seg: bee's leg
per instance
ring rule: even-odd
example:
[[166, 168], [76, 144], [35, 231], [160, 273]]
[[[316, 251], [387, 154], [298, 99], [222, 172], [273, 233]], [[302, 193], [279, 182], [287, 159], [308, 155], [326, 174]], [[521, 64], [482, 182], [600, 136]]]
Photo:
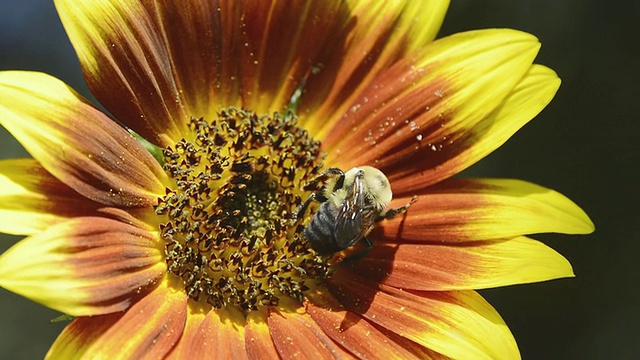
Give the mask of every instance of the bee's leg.
[[327, 177], [325, 173], [321, 173], [308, 182], [303, 186], [303, 190], [308, 191], [317, 191], [317, 190], [322, 187], [317, 185], [322, 182], [322, 183], [326, 181]]
[[344, 185], [345, 173], [341, 170], [338, 168], [331, 167], [333, 168], [329, 168], [323, 173], [329, 176], [339, 176], [339, 177], [334, 186], [332, 190], [332, 192], [336, 190], [341, 189]]
[[364, 241], [368, 249], [370, 249], [374, 246], [373, 245], [370, 240], [369, 240], [365, 237], [363, 237], [363, 241]]
[[417, 195], [414, 195], [409, 202], [405, 205], [401, 207], [389, 209], [389, 210], [377, 216], [375, 220], [377, 222], [387, 219], [390, 219], [394, 217], [398, 214], [406, 212], [409, 207], [417, 200]]
[[296, 220], [302, 218], [308, 207], [311, 202], [312, 201], [318, 196], [317, 193], [312, 193], [305, 201], [304, 203], [299, 206], [296, 210], [293, 215], [293, 219]]
[[346, 264], [361, 260], [363, 258], [368, 254], [371, 249], [372, 249], [373, 245], [370, 240], [369, 240], [365, 237], [361, 240], [366, 244], [366, 248], [345, 258], [342, 262]]
[[322, 182], [324, 183], [328, 178], [336, 176], [342, 177], [336, 182], [336, 188], [342, 188], [344, 181], [344, 172], [338, 168], [331, 167], [333, 168], [328, 168], [323, 172], [315, 177], [302, 188], [307, 191], [312, 190], [318, 190], [319, 186], [317, 185]]

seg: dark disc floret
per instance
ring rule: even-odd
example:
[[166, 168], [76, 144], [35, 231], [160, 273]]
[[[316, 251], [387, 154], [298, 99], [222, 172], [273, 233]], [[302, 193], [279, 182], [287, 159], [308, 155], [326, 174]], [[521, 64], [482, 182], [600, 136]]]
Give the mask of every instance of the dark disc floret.
[[216, 119], [208, 121], [202, 118], [190, 120], [189, 127], [193, 136], [189, 139], [183, 139], [164, 150], [164, 169], [175, 182], [175, 187], [166, 190], [166, 195], [159, 200], [154, 212], [163, 217], [160, 232], [165, 244], [167, 271], [182, 279], [188, 296], [195, 301], [217, 308], [235, 306], [245, 312], [256, 310], [263, 306], [277, 306], [282, 295], [301, 301], [310, 281], [316, 282], [328, 277], [329, 267], [326, 260], [316, 255], [302, 237], [303, 225], [293, 222], [291, 218], [304, 195], [301, 191], [305, 182], [319, 173], [322, 166], [322, 155], [319, 142], [314, 140], [306, 131], [296, 125], [297, 119], [291, 114], [258, 115], [248, 110], [229, 108], [219, 112]]

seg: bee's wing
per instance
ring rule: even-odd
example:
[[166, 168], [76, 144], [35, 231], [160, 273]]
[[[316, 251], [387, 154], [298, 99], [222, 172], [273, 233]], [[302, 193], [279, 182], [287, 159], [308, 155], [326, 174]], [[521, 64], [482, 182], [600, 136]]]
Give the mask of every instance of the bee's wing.
[[357, 176], [347, 191], [347, 194], [339, 209], [335, 225], [336, 245], [340, 248], [345, 248], [351, 246], [364, 237], [373, 220], [372, 220], [370, 212], [365, 210], [365, 196], [361, 178]]

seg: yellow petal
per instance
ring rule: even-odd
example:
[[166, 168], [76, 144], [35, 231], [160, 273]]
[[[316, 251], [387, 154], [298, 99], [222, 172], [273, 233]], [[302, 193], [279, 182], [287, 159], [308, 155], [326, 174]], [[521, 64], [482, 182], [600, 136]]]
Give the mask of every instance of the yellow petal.
[[129, 307], [134, 297], [146, 288], [166, 270], [163, 255], [154, 236], [146, 231], [115, 220], [93, 217], [83, 217], [74, 219], [51, 227], [46, 231], [22, 240], [0, 256], [0, 285], [6, 289], [49, 307], [67, 314], [76, 316], [104, 314], [123, 310]]
[[[584, 211], [564, 195], [550, 189], [524, 181], [508, 179], [451, 179], [427, 190], [426, 194], [419, 194], [417, 201], [407, 210], [406, 214], [383, 222], [380, 230], [387, 241], [454, 242], [509, 238], [521, 235], [552, 232], [572, 234], [586, 234], [594, 231], [594, 225]], [[392, 202], [391, 207], [405, 205], [409, 198], [399, 198]]]
[[[516, 132], [539, 113], [553, 98], [560, 85], [560, 80], [554, 71], [546, 67], [534, 64], [512, 91], [507, 96], [497, 109], [488, 116], [474, 124], [466, 124], [462, 130], [456, 128], [457, 134], [452, 133], [442, 136], [451, 139], [454, 143], [435, 143], [436, 153], [428, 158], [425, 154], [418, 167], [411, 161], [395, 166], [393, 170], [386, 170], [391, 173], [390, 180], [393, 184], [397, 193], [410, 193], [420, 189], [425, 185], [460, 172], [478, 161], [501, 146]], [[421, 173], [422, 181], [414, 181], [413, 176], [419, 174], [421, 170], [425, 170]], [[406, 146], [417, 143], [415, 140]], [[453, 141], [457, 135], [459, 140]], [[413, 164], [407, 167], [406, 163]]]
[[363, 164], [374, 164], [394, 180], [415, 173], [421, 173], [423, 187], [427, 186], [452, 175], [451, 167], [442, 168], [442, 164], [455, 158], [457, 154], [470, 144], [465, 141], [469, 129], [480, 123], [499, 106], [527, 72], [539, 48], [538, 40], [529, 34], [507, 29], [490, 29], [457, 34], [438, 40], [427, 46], [417, 55], [402, 60], [376, 79], [351, 105], [349, 110], [326, 135], [323, 146], [330, 151], [326, 163], [346, 168]]
[[182, 291], [173, 291], [164, 280], [159, 284], [155, 290], [147, 294], [125, 312], [121, 312], [99, 316], [77, 318], [62, 332], [47, 354], [47, 359], [71, 359], [80, 358], [103, 359], [136, 359], [147, 358], [151, 359], [162, 358], [168, 353], [178, 340], [184, 329], [186, 314], [186, 294]]
[[483, 298], [473, 291], [440, 291], [432, 292], [404, 291], [369, 281], [355, 274], [351, 277], [333, 275], [330, 286], [331, 292], [344, 306], [347, 310], [360, 314], [369, 321], [445, 356], [456, 359], [520, 359], [519, 352], [515, 340], [501, 317]]
[[478, 123], [470, 132], [473, 134], [468, 141], [471, 145], [470, 147], [458, 155], [467, 166], [473, 164], [502, 145], [517, 131], [542, 111], [552, 100], [560, 86], [561, 81], [553, 70], [543, 66], [534, 64], [500, 106], [486, 119]]
[[350, 15], [341, 21], [333, 33], [344, 34], [329, 42], [322, 56], [315, 62], [316, 68], [308, 77], [300, 101], [301, 125], [320, 137], [332, 128], [334, 123], [340, 120], [354, 99], [385, 70], [400, 59], [421, 49], [436, 37], [450, 1], [395, 0], [388, 1], [350, 0], [346, 2]]
[[[361, 260], [342, 269], [398, 288], [434, 291], [480, 289], [550, 280], [574, 275], [570, 264], [562, 255], [540, 242], [524, 237], [511, 239], [458, 244], [378, 244]], [[349, 276], [348, 273], [339, 276]]]
[[247, 319], [245, 329], [245, 345], [248, 357], [251, 359], [277, 359], [279, 356], [271, 337], [269, 327], [266, 318], [266, 314], [262, 312], [254, 311], [247, 315]]
[[105, 204], [126, 207], [149, 205], [155, 201], [158, 195], [164, 194], [166, 175], [156, 160], [127, 132], [62, 82], [46, 74], [20, 71], [0, 72], [0, 122], [47, 171], [65, 184], [89, 199]]
[[173, 359], [178, 360], [187, 358], [191, 352], [191, 346], [195, 335], [206, 315], [206, 311], [199, 306], [195, 304], [190, 300], [188, 300], [187, 312], [184, 329], [179, 340], [165, 359]]
[[[113, 1], [91, 0], [56, 0], [55, 4], [63, 24], [80, 60], [89, 87], [98, 100], [115, 116], [145, 138], [159, 145], [171, 145], [184, 136], [187, 122], [190, 116], [199, 116], [188, 111], [182, 92], [192, 89], [181, 89], [172, 74], [173, 64], [161, 32], [154, 22], [153, 5], [148, 10], [143, 3], [120, 0]], [[194, 51], [189, 51], [190, 56], [198, 53]], [[216, 10], [209, 9], [212, 13]]]
[[41, 167], [35, 159], [11, 159], [0, 161], [0, 232], [18, 235], [30, 235], [44, 230], [53, 225], [64, 221], [72, 217], [85, 215], [96, 214], [96, 208], [100, 205], [82, 196], [62, 183]]

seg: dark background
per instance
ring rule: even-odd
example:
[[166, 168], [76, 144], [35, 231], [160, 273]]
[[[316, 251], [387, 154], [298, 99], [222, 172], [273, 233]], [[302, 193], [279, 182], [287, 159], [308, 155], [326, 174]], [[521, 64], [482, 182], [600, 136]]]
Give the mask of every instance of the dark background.
[[[623, 1], [621, 6], [596, 0], [572, 1], [552, 0], [500, 1], [453, 0], [440, 36], [466, 30], [493, 27], [510, 27], [536, 34], [544, 44], [536, 62], [552, 67], [564, 81], [559, 92], [549, 107], [532, 122], [519, 131], [508, 143], [464, 174], [474, 176], [521, 178], [558, 190], [582, 206], [596, 224], [597, 232], [588, 236], [545, 235], [536, 237], [551, 245], [571, 261], [577, 277], [539, 284], [521, 285], [482, 292], [503, 316], [515, 335], [525, 359], [632, 359], [640, 355], [640, 272], [637, 265], [638, 260], [640, 224], [637, 207], [639, 178], [637, 168], [640, 160], [638, 115], [640, 111], [640, 55], [638, 44], [640, 33], [640, 3]], [[0, 69], [27, 69], [44, 71], [59, 77], [86, 96], [90, 96], [81, 74], [78, 62], [50, 0], [0, 0]], [[0, 358], [25, 359], [41, 358], [64, 325], [48, 323], [59, 314], [0, 288]], [[0, 127], [0, 159], [27, 156], [19, 144]], [[0, 252], [17, 241], [18, 237], [0, 235]]]

